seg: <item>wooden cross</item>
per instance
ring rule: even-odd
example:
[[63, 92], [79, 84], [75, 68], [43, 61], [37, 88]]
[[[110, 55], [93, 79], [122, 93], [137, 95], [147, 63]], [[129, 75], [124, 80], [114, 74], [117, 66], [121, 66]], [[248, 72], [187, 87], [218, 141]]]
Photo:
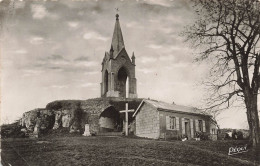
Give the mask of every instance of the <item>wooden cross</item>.
[[126, 121], [125, 126], [125, 135], [128, 136], [128, 112], [134, 112], [134, 109], [132, 109], [128, 110], [128, 103], [126, 103], [125, 108], [126, 109], [119, 112], [121, 113], [125, 113], [125, 123]]

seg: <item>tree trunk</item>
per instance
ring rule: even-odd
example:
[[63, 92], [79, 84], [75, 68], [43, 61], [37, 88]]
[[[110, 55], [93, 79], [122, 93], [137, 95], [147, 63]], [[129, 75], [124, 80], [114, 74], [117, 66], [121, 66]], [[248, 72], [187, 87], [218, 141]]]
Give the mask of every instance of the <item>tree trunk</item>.
[[260, 142], [260, 134], [259, 123], [259, 119], [257, 107], [257, 94], [252, 94], [254, 95], [248, 95], [250, 96], [246, 99], [245, 100], [247, 108], [247, 115], [249, 127], [250, 133], [250, 142], [252, 143], [253, 147], [256, 147]]

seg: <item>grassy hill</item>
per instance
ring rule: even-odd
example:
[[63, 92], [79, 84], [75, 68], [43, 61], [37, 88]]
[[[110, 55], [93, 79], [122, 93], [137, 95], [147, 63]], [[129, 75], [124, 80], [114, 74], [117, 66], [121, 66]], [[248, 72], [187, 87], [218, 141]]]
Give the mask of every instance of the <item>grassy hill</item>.
[[256, 163], [254, 153], [252, 150], [238, 155], [228, 156], [228, 150], [230, 146], [234, 146], [238, 144], [244, 144], [247, 142], [241, 141], [185, 141], [187, 142], [175, 141], [171, 142], [154, 140], [120, 137], [100, 137], [102, 136], [90, 137], [75, 136], [73, 137], [61, 137], [51, 138], [49, 137], [37, 139], [6, 139], [2, 141], [2, 164], [5, 165], [11, 164], [12, 165], [49, 165], [47, 166], [58, 165], [62, 166], [65, 165], [172, 165], [194, 165], [217, 166], [222, 165], [231, 166], [248, 165], [255, 166], [260, 164], [260, 162]]

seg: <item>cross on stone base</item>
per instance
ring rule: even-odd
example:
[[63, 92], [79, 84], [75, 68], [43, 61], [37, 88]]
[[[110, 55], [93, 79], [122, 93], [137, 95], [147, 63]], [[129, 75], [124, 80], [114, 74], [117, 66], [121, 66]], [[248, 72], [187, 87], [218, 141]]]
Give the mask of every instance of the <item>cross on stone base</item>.
[[134, 112], [134, 109], [132, 109], [128, 110], [128, 103], [126, 103], [125, 108], [126, 109], [119, 112], [121, 113], [125, 113], [125, 123], [126, 121], [125, 126], [125, 135], [128, 136], [128, 112]]

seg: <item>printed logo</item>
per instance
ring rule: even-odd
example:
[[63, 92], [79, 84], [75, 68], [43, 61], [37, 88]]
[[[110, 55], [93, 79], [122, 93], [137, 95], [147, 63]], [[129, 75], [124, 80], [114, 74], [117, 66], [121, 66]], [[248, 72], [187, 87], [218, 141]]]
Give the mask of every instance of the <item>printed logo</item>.
[[232, 155], [246, 152], [248, 151], [247, 147], [247, 143], [245, 146], [240, 146], [230, 147], [229, 150], [228, 155]]

